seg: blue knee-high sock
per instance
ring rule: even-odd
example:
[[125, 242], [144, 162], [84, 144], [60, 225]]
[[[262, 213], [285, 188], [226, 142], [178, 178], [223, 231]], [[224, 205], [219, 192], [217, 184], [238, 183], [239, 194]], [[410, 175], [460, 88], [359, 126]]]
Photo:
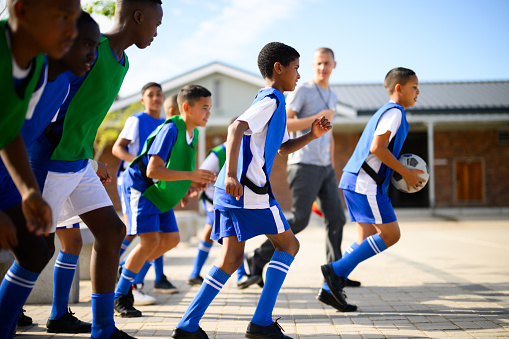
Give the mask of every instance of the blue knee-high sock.
[[244, 264], [245, 256], [244, 254], [244, 258], [241, 265], [240, 266], [237, 270], [237, 281], [238, 281], [245, 275], [247, 275]]
[[92, 314], [93, 318], [92, 325], [91, 339], [106, 339], [110, 338], [112, 334], [116, 331], [114, 319], [114, 292], [104, 294], [92, 293]]
[[115, 291], [115, 299], [127, 294], [132, 285], [137, 274], [129, 270], [125, 267], [123, 267], [122, 272]]
[[178, 328], [188, 332], [196, 332], [199, 327], [199, 322], [203, 316], [203, 315], [210, 304], [220, 291], [230, 277], [231, 276], [215, 266], [213, 266], [204, 280], [198, 292], [189, 306], [182, 318], [177, 325]]
[[251, 322], [261, 326], [268, 326], [272, 324], [272, 314], [276, 301], [278, 295], [294, 257], [286, 252], [279, 251], [275, 251], [268, 266], [267, 265], [265, 284], [263, 289], [257, 306]]
[[160, 281], [164, 275], [163, 267], [164, 265], [163, 255], [153, 261], [153, 265], [155, 272], [155, 278], [154, 282], [156, 283]]
[[199, 276], [202, 268], [204, 264], [208, 257], [211, 248], [213, 244], [214, 243], [208, 243], [202, 240], [201, 240], [199, 245], [198, 248], [198, 253], [195, 259], [192, 272], [191, 271], [190, 277], [193, 278]]
[[[351, 244], [343, 254], [342, 259], [347, 258], [352, 252], [354, 250], [360, 245], [356, 243], [358, 242], [355, 242]], [[321, 287], [325, 290], [329, 292], [330, 292], [330, 290], [327, 284], [328, 283], [323, 283], [325, 284]]]
[[17, 321], [22, 308], [32, 289], [39, 275], [39, 273], [29, 271], [14, 262], [5, 276], [0, 287], [0, 338], [12, 338], [15, 332]]
[[54, 282], [53, 294], [52, 309], [49, 318], [52, 319], [58, 319], [64, 315], [67, 312], [68, 306], [69, 295], [75, 272], [77, 263], [79, 256], [60, 251], [56, 260], [54, 268], [53, 280]]
[[149, 269], [152, 265], [152, 262], [146, 261], [145, 263], [137, 274], [136, 274], [133, 284], [140, 284], [144, 283], [144, 280], [147, 273]]
[[120, 256], [122, 256], [122, 255], [130, 244], [132, 242], [129, 240], [124, 238], [124, 239], [121, 246], [120, 252]]
[[378, 233], [367, 238], [354, 250], [347, 256], [337, 261], [332, 263], [333, 271], [339, 276], [346, 278], [353, 270], [359, 263], [387, 249], [387, 247], [382, 239]]

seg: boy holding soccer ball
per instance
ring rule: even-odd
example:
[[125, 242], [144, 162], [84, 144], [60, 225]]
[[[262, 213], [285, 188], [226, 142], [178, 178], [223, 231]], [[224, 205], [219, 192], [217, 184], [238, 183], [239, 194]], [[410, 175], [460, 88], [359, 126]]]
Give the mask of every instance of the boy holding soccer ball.
[[419, 176], [422, 171], [414, 169], [409, 169], [397, 160], [403, 144], [407, 136], [409, 127], [405, 114], [405, 109], [414, 105], [419, 93], [417, 76], [412, 70], [399, 67], [389, 71], [384, 80], [384, 86], [387, 90], [391, 99], [374, 114], [367, 124], [355, 149], [353, 154], [344, 168], [339, 186], [343, 191], [351, 220], [356, 222], [358, 233], [357, 241], [352, 244], [340, 260], [321, 266], [322, 273], [335, 299], [342, 305], [347, 304], [343, 289], [345, 280], [359, 263], [383, 251], [397, 242], [400, 237], [400, 229], [387, 192], [393, 170], [400, 173], [409, 186], [417, 189], [423, 186], [422, 180]]

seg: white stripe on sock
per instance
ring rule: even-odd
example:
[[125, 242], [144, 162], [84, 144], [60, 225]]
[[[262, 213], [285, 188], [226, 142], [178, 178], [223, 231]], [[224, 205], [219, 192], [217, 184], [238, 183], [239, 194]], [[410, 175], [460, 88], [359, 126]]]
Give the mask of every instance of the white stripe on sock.
[[373, 236], [371, 236], [367, 238], [369, 244], [375, 253], [377, 254], [381, 252], [375, 242], [373, 238], [371, 237]]
[[126, 279], [132, 283], [134, 280], [134, 278], [129, 277], [123, 274], [121, 274], [122, 277]]
[[9, 272], [5, 275], [5, 279], [14, 284], [27, 288], [31, 289], [34, 287], [35, 283], [35, 281], [30, 281], [19, 277], [14, 275], [10, 272]]
[[272, 261], [268, 266], [268, 268], [273, 268], [281, 271], [285, 273], [288, 273], [288, 269], [285, 269], [279, 266], [272, 264]]
[[66, 263], [58, 260], [55, 262], [55, 266], [63, 268], [71, 269], [75, 269], [77, 265], [76, 264]]
[[211, 247], [208, 247], [200, 243], [198, 246], [198, 249], [205, 252], [209, 252], [211, 249]]
[[208, 274], [204, 280], [204, 282], [213, 287], [219, 291], [221, 291], [223, 284], [213, 278], [209, 275]]

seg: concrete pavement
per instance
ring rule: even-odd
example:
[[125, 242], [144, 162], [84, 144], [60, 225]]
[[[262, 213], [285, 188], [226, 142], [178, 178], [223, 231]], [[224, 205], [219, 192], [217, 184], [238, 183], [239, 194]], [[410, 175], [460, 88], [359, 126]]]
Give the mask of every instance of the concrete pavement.
[[[403, 236], [400, 242], [383, 253], [360, 264], [350, 277], [363, 283], [361, 288], [346, 288], [349, 302], [358, 306], [359, 311], [351, 313], [340, 313], [316, 300], [315, 296], [322, 284], [320, 266], [325, 260], [324, 240], [325, 232], [319, 217], [313, 216], [309, 227], [298, 235], [302, 247], [292, 266], [279, 296], [274, 313], [288, 336], [298, 338], [509, 338], [509, 213], [477, 215], [466, 210], [458, 217], [454, 211], [443, 217], [432, 216], [414, 211], [397, 211]], [[173, 296], [152, 293], [153, 270], [148, 272], [145, 291], [158, 298], [158, 304], [150, 306], [138, 306], [144, 316], [140, 318], [115, 318], [117, 327], [138, 338], [168, 338], [199, 288], [187, 286], [186, 281], [196, 254], [197, 239], [193, 238], [190, 242], [182, 243], [165, 256], [165, 273], [181, 291]], [[261, 290], [258, 286], [238, 291], [233, 275], [206, 313], [200, 325], [211, 338], [242, 338], [256, 306]], [[25, 305], [26, 312], [38, 325], [19, 329], [17, 338], [86, 338], [88, 335], [47, 334], [44, 327], [51, 305]], [[80, 286], [80, 303], [69, 305], [81, 320], [91, 321], [90, 294], [90, 281], [81, 281]], [[356, 233], [354, 223], [345, 225], [343, 249], [355, 240]], [[215, 244], [202, 272], [204, 276], [220, 254], [220, 245]], [[247, 242], [247, 249], [253, 249], [264, 240], [260, 237]]]

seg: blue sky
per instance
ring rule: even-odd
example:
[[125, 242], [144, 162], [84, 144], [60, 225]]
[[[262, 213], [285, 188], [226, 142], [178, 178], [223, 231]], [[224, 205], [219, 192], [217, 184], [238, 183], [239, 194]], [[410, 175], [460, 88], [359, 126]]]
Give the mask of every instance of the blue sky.
[[[135, 93], [148, 81], [161, 82], [217, 60], [258, 75], [257, 56], [261, 48], [270, 41], [280, 41], [297, 49], [301, 55], [300, 62], [301, 81], [310, 80], [313, 76], [311, 65], [313, 51], [323, 45], [335, 50], [338, 65], [331, 77], [331, 83], [380, 83], [391, 68], [401, 66], [415, 69], [421, 82], [440, 81], [509, 80], [509, 0], [394, 0], [390, 1], [370, 0], [163, 0], [163, 23], [152, 45], [143, 51], [131, 46], [127, 51], [131, 66], [120, 93], [122, 97]], [[103, 32], [111, 27], [111, 23], [98, 18]]]

